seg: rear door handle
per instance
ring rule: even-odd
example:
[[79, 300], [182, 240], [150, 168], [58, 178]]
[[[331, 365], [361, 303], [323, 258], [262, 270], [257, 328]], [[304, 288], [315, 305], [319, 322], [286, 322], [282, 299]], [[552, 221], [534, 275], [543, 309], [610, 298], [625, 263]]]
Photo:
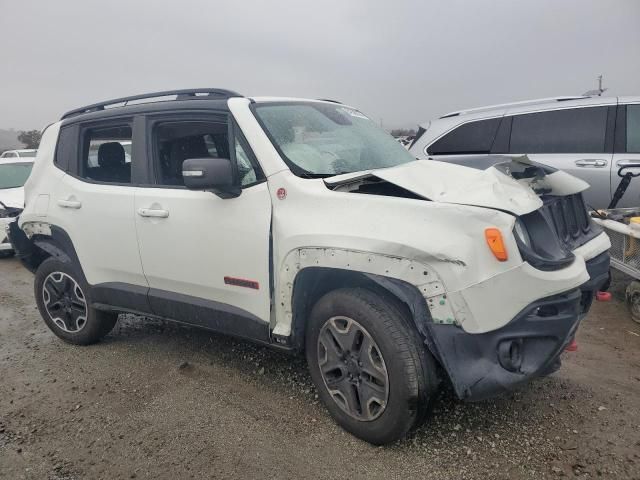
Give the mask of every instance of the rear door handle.
[[166, 218], [169, 216], [169, 212], [167, 210], [159, 209], [141, 208], [139, 209], [138, 210], [138, 214], [143, 217]]
[[583, 159], [581, 160], [577, 160], [576, 159], [575, 164], [580, 167], [590, 167], [601, 168], [607, 166], [608, 161], [601, 159]]
[[624, 159], [616, 162], [617, 167], [640, 167], [640, 159], [632, 160], [634, 159]]
[[65, 199], [61, 199], [57, 201], [57, 202], [60, 207], [64, 208], [77, 209], [81, 208], [82, 205], [80, 201], [68, 199], [64, 200]]

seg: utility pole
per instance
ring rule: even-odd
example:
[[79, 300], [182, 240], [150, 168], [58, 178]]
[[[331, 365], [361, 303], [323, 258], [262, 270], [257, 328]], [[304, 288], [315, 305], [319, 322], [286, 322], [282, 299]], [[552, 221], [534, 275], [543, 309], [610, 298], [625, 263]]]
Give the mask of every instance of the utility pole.
[[607, 90], [607, 88], [603, 88], [602, 86], [603, 76], [601, 73], [597, 78], [598, 82], [598, 88], [595, 90], [590, 90], [584, 93], [583, 96], [601, 96], [603, 92]]

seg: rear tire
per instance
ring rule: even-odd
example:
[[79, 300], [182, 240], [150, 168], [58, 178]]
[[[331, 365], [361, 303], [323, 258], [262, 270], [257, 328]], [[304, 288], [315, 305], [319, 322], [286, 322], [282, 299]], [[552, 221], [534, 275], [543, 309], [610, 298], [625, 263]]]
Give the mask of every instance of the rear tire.
[[90, 307], [89, 289], [82, 276], [70, 262], [64, 262], [51, 256], [39, 266], [35, 275], [34, 289], [37, 306], [42, 318], [53, 333], [66, 342], [81, 345], [86, 345], [95, 343], [111, 331], [117, 320], [117, 313], [99, 311]]
[[422, 422], [437, 389], [436, 364], [410, 320], [395, 303], [363, 288], [333, 290], [324, 296], [313, 306], [306, 332], [306, 356], [312, 378], [317, 388], [319, 396], [337, 423], [355, 436], [375, 445], [387, 444], [403, 437], [415, 426]]

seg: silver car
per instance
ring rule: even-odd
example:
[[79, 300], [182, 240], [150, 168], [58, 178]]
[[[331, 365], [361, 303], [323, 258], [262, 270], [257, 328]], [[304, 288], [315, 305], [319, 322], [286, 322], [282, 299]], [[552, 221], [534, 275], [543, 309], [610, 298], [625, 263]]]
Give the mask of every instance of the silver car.
[[[486, 154], [527, 155], [532, 160], [570, 173], [590, 183], [590, 189], [584, 193], [586, 200], [591, 208], [606, 208], [620, 181], [618, 170], [623, 165], [640, 163], [640, 97], [622, 97], [579, 96], [551, 98], [491, 106], [453, 112], [420, 126], [418, 133], [409, 150], [418, 158], [445, 161], [449, 158], [459, 163], [460, 156], [467, 157], [466, 165], [473, 165], [473, 157], [486, 158]], [[628, 207], [640, 205], [640, 181], [633, 181], [617, 206]], [[640, 168], [632, 168], [631, 172], [640, 173]]]

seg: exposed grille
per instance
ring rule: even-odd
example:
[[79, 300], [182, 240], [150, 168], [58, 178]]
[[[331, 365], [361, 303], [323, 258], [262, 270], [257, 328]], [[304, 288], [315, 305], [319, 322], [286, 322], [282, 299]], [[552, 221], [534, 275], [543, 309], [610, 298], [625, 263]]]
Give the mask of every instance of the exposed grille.
[[543, 197], [544, 204], [540, 211], [546, 216], [549, 216], [561, 241], [571, 249], [583, 244], [595, 236], [598, 232], [594, 232], [594, 226], [589, 217], [588, 212], [581, 193], [560, 197], [554, 196]]

